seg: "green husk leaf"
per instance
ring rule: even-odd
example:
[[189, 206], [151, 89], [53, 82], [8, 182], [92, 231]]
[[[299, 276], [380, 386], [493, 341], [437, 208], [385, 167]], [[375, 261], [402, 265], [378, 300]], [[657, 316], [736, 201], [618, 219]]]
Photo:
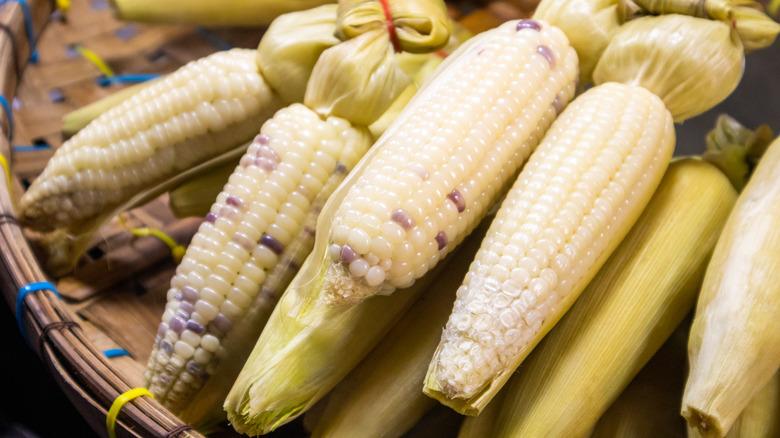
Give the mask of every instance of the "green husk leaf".
[[270, 86], [281, 97], [285, 104], [302, 102], [307, 84], [315, 64], [323, 51], [339, 43], [340, 39], [335, 36], [337, 7], [334, 3], [303, 11], [285, 14], [274, 20], [259, 43], [256, 56], [259, 69]]
[[595, 69], [593, 77], [596, 85], [608, 82], [617, 82], [643, 86], [657, 95], [663, 100], [676, 122], [680, 122], [710, 109], [727, 97], [736, 87], [741, 79], [744, 68], [744, 52], [742, 44], [731, 27], [721, 22], [680, 15], [665, 15], [639, 18], [625, 24], [615, 33]]
[[71, 137], [107, 110], [117, 105], [136, 93], [141, 89], [151, 84], [153, 80], [130, 85], [114, 92], [105, 97], [65, 114], [62, 118], [62, 133], [65, 138]]
[[[389, 13], [401, 50], [414, 53], [424, 53], [439, 50], [446, 45], [450, 37], [450, 22], [445, 4], [442, 0], [401, 0], [388, 3]], [[388, 19], [381, 1], [375, 0], [348, 0], [339, 2], [338, 35], [345, 40], [379, 29], [388, 34]]]
[[337, 116], [348, 120], [355, 124], [369, 125], [378, 119], [409, 84], [411, 79], [398, 65], [386, 31], [378, 29], [345, 41], [324, 51], [314, 67], [303, 101], [306, 106], [323, 116]]
[[534, 14], [534, 18], [545, 21], [562, 29], [578, 54], [580, 65], [580, 84], [583, 86], [591, 82], [593, 70], [614, 33], [621, 24], [618, 12], [618, 0], [541, 0]]
[[707, 150], [702, 154], [702, 159], [715, 165], [728, 176], [732, 184], [739, 192], [743, 189], [752, 171], [758, 163], [762, 155], [774, 138], [774, 133], [768, 125], [761, 125], [755, 130], [750, 130], [728, 115], [722, 114], [717, 118], [716, 127], [706, 135]]

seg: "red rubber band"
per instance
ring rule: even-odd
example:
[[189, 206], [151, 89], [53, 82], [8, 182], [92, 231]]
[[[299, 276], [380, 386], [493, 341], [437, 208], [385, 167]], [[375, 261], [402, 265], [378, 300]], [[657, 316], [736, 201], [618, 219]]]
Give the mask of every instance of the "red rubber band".
[[396, 53], [400, 53], [402, 49], [400, 42], [397, 35], [395, 26], [392, 17], [389, 4], [389, 0], [379, 0], [380, 4], [382, 5], [386, 20], [386, 25], [390, 38], [390, 40]]

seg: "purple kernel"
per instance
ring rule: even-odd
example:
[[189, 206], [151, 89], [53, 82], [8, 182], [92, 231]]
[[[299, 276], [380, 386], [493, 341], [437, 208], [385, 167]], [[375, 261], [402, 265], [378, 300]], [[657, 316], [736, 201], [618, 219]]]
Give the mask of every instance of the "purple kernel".
[[232, 206], [225, 205], [221, 207], [219, 211], [219, 215], [232, 221], [236, 221], [240, 215], [236, 208]]
[[266, 143], [259, 142], [259, 146], [256, 150], [254, 163], [259, 167], [269, 172], [275, 170], [280, 160], [278, 154]]
[[516, 30], [519, 31], [523, 29], [531, 29], [537, 31], [541, 31], [541, 25], [538, 21], [530, 19], [523, 19], [518, 22], [516, 26]]
[[260, 292], [260, 297], [264, 300], [272, 300], [277, 298], [277, 295], [273, 289], [266, 287], [268, 286], [263, 286]]
[[537, 46], [537, 53], [543, 56], [548, 62], [551, 68], [555, 66], [555, 57], [553, 51], [549, 47], [544, 45]]
[[201, 335], [205, 333], [205, 327], [201, 324], [195, 321], [189, 320], [186, 325], [186, 329], [189, 330], [194, 333]]
[[352, 262], [358, 258], [357, 252], [352, 249], [349, 245], [342, 245], [340, 252], [340, 256], [343, 262], [348, 263]]
[[259, 243], [269, 248], [273, 252], [278, 255], [282, 253], [284, 249], [282, 243], [275, 238], [267, 234], [263, 234], [261, 238]]
[[178, 316], [173, 316], [169, 322], [169, 328], [173, 331], [178, 334], [181, 334], [183, 330], [185, 325], [185, 321], [180, 317]]
[[177, 310], [176, 315], [178, 317], [185, 321], [190, 318], [191, 312], [188, 312], [180, 308], [180, 309]]
[[254, 142], [259, 144], [262, 145], [268, 145], [270, 141], [270, 138], [265, 134], [259, 134], [254, 138]]
[[347, 174], [348, 172], [348, 170], [346, 166], [340, 162], [337, 162], [335, 168], [335, 172], [341, 174]]
[[243, 202], [240, 198], [232, 194], [227, 196], [226, 201], [227, 204], [230, 205], [240, 208], [243, 206]]
[[157, 336], [164, 336], [168, 329], [168, 324], [161, 322], [159, 326], [158, 327]]
[[187, 301], [184, 301], [180, 303], [179, 310], [187, 313], [189, 318], [189, 314], [190, 316], [194, 310], [194, 304]]
[[443, 231], [439, 231], [436, 236], [435, 239], [438, 245], [438, 250], [442, 250], [446, 247], [448, 242], [448, 238], [445, 232]]
[[193, 360], [189, 360], [185, 366], [185, 367], [188, 372], [192, 374], [199, 374], [202, 370], [202, 369], [201, 365], [197, 362]]
[[391, 220], [395, 222], [399, 225], [406, 230], [412, 229], [415, 225], [415, 221], [413, 217], [409, 213], [402, 209], [397, 209], [392, 212], [391, 216]]
[[211, 324], [218, 330], [226, 334], [233, 326], [233, 322], [228, 318], [224, 315], [220, 313], [212, 320]]
[[208, 222], [214, 224], [217, 218], [217, 216], [215, 213], [211, 212], [210, 212], [206, 214], [205, 219]]
[[174, 295], [174, 300], [176, 301], [180, 301], [182, 300], [182, 296], [181, 292], [179, 292]]
[[162, 340], [160, 344], [161, 349], [168, 355], [171, 355], [173, 352], [173, 344], [167, 340]]
[[244, 234], [237, 232], [232, 236], [232, 241], [236, 243], [244, 249], [248, 251], [252, 251], [255, 247], [255, 243]]
[[560, 95], [557, 95], [552, 104], [552, 105], [556, 112], [556, 114], [559, 114], [564, 110], [565, 106], [565, 102], [561, 99]]
[[460, 192], [456, 188], [446, 196], [450, 199], [455, 205], [459, 213], [463, 212], [465, 210], [466, 206], [465, 200]]
[[185, 302], [196, 303], [199, 298], [199, 292], [191, 286], [185, 286], [181, 289], [182, 297]]
[[266, 171], [267, 172], [271, 172], [275, 170], [277, 166], [277, 163], [273, 161], [266, 158], [259, 157], [254, 159], [254, 165]]

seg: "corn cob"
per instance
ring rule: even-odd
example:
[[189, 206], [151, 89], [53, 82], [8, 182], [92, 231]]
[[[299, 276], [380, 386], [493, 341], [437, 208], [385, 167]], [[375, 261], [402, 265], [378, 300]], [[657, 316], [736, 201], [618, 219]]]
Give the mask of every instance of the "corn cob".
[[[701, 96], [724, 95], [699, 88], [705, 77], [692, 74], [705, 63], [722, 63], [724, 88], [734, 89], [742, 72], [742, 46], [734, 46], [727, 25], [689, 17], [669, 16], [638, 19], [623, 26], [606, 49], [593, 74], [596, 86], [580, 96], [559, 116], [507, 195], [474, 263], [466, 276], [426, 378], [424, 392], [461, 413], [472, 415], [479, 413], [536, 345], [569, 308], [639, 216], [662, 177], [674, 149], [673, 117], [682, 118], [707, 109]], [[692, 47], [700, 47], [703, 40], [723, 51], [713, 59], [679, 55]], [[691, 95], [678, 92], [679, 76], [662, 75], [667, 71], [687, 71], [686, 81], [695, 81], [696, 87], [683, 84]], [[705, 46], [700, 51], [719, 52]], [[622, 68], [606, 70], [605, 64]], [[679, 39], [686, 43], [669, 44]]]
[[62, 119], [62, 133], [65, 138], [70, 138], [77, 132], [85, 127], [104, 112], [132, 96], [146, 86], [152, 83], [152, 80], [131, 85], [114, 92], [103, 98], [70, 112], [65, 114]]
[[569, 311], [542, 341], [507, 385], [501, 412], [495, 426], [495, 437], [522, 436], [568, 437], [582, 435], [590, 429], [640, 370], [668, 338], [693, 307], [709, 257], [737, 196], [728, 179], [714, 165], [692, 158], [673, 162], [643, 214], [624, 240]]
[[[576, 56], [559, 30], [540, 22], [527, 20], [510, 22], [474, 38], [460, 54], [449, 58], [434, 75], [436, 79], [422, 89], [377, 144], [376, 151], [361, 169], [361, 174], [339, 207], [330, 230], [330, 258], [322, 294], [333, 303], [354, 303], [374, 294], [389, 294], [397, 287], [407, 287], [422, 276], [463, 239], [503, 193], [503, 187], [514, 175], [553, 119], [573, 95], [576, 72]], [[462, 83], [472, 83], [474, 87], [463, 87]]]
[[775, 438], [780, 437], [780, 371], [775, 373], [772, 378], [751, 400], [734, 423], [725, 438], [741, 438], [758, 437]]
[[296, 0], [274, 1], [239, 0], [224, 0], [219, 2], [186, 0], [168, 0], [164, 2], [145, 0], [110, 0], [111, 6], [117, 19], [121, 20], [148, 23], [166, 23], [187, 24], [214, 27], [256, 27], [267, 26], [277, 17], [287, 13], [309, 9], [328, 3], [336, 3], [331, 0]]
[[[298, 246], [307, 247], [299, 236], [312, 233], [312, 216], [370, 145], [370, 137], [366, 130], [355, 129], [346, 121], [336, 118], [324, 120], [301, 104], [294, 104], [278, 112], [264, 125], [214, 204], [193, 240], [171, 283], [169, 298], [145, 377], [157, 400], [177, 413], [209, 375], [213, 375], [230, 342], [241, 342], [231, 334], [232, 326], [257, 326], [255, 337], [259, 334], [258, 322], [270, 312], [272, 298], [281, 292], [293, 274], [284, 272], [291, 265], [300, 264], [308, 251], [298, 254]], [[255, 323], [247, 324], [243, 320], [246, 316]]]
[[780, 367], [780, 290], [776, 286], [779, 282], [780, 267], [775, 256], [780, 240], [776, 225], [778, 213], [780, 186], [780, 140], [776, 139], [766, 151], [742, 192], [719, 240], [706, 273], [691, 330], [688, 352], [690, 371], [683, 398], [682, 413], [690, 425], [703, 436], [724, 436], [751, 398], [767, 383]]
[[[283, 295], [225, 403], [230, 422], [239, 432], [252, 434], [265, 433], [293, 419], [311, 407], [361, 360], [431, 279], [426, 275], [410, 287], [396, 292], [392, 297], [367, 301], [351, 306], [332, 306], [322, 298], [322, 285], [330, 260], [329, 229], [352, 184], [362, 185], [355, 171], [361, 169], [363, 175], [370, 175], [368, 163], [381, 156], [388, 143], [380, 139], [343, 184], [329, 200], [320, 217], [314, 249], [296, 277]], [[443, 115], [451, 112], [436, 101], [447, 95], [460, 94], [457, 90], [468, 90], [461, 84], [456, 88], [447, 88], [464, 76], [471, 76], [478, 93], [472, 97], [458, 96], [461, 108], [452, 107], [460, 116], [447, 125], [470, 123], [466, 115], [467, 99], [474, 105], [480, 93], [487, 93], [503, 105], [493, 107], [497, 111], [506, 111], [494, 135], [514, 143], [514, 153], [506, 152], [506, 157], [524, 155], [573, 92], [573, 82], [576, 75], [576, 56], [571, 49], [565, 49], [562, 35], [539, 22], [514, 22], [506, 24], [503, 28], [475, 37], [445, 60], [383, 135], [384, 139], [406, 137], [412, 123], [424, 124], [425, 119], [414, 121], [427, 105]], [[523, 119], [532, 117], [519, 106], [524, 99], [513, 89], [524, 78], [533, 85], [546, 82], [550, 87], [534, 96], [539, 126], [506, 126], [509, 118], [519, 116]], [[492, 107], [487, 97], [483, 104], [473, 107], [474, 117], [481, 117], [482, 108]], [[473, 70], [491, 70], [498, 66], [494, 73], [484, 72], [490, 79], [475, 77]], [[501, 157], [489, 160], [498, 168], [507, 163]], [[554, 60], [557, 67], [550, 76], [548, 59]], [[495, 50], [504, 54], [500, 63], [495, 62]], [[478, 86], [481, 79], [483, 85], [496, 85], [489, 90]], [[524, 45], [511, 40], [513, 34]], [[539, 75], [531, 69], [538, 65]], [[440, 116], [428, 116], [429, 122]]]
[[428, 412], [437, 405], [435, 401], [425, 396], [420, 390], [430, 356], [438, 343], [442, 326], [446, 322], [456, 290], [460, 283], [460, 277], [452, 273], [466, 272], [487, 229], [487, 218], [467, 239], [448, 265], [446, 272], [439, 274], [433, 285], [416, 301], [414, 305], [361, 363], [329, 393], [323, 411], [318, 413], [319, 419], [312, 431], [312, 437], [355, 437], [378, 436], [389, 438], [402, 436]]

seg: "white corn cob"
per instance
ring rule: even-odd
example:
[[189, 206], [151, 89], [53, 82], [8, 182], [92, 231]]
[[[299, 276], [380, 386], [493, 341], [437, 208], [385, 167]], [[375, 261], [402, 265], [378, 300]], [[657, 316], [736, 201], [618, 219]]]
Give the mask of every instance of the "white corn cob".
[[454, 307], [428, 371], [425, 388], [426, 393], [461, 412], [474, 415], [479, 412], [509, 377], [517, 366], [570, 306], [635, 221], [655, 190], [667, 166], [674, 147], [674, 129], [671, 115], [660, 98], [640, 86], [608, 83], [593, 88], [573, 101], [555, 122], [525, 167], [504, 201], [458, 293]]
[[19, 218], [24, 225], [43, 232], [63, 227], [76, 234], [89, 230], [139, 193], [202, 161], [215, 156], [251, 139], [265, 120], [281, 107], [280, 102], [258, 71], [254, 50], [234, 49], [216, 53], [192, 62], [144, 88], [122, 103], [108, 110], [60, 147], [19, 202]]
[[505, 192], [507, 186], [553, 120], [574, 95], [578, 59], [560, 29], [532, 19], [509, 22], [475, 37], [442, 65], [375, 146], [378, 151], [361, 169], [360, 176], [350, 188], [337, 211], [330, 229], [330, 260], [323, 288], [324, 297], [332, 303], [354, 303], [375, 294], [388, 294], [397, 288], [407, 287], [427, 272], [471, 231], [488, 210]]
[[[327, 198], [369, 147], [372, 140], [366, 128], [354, 128], [345, 120], [334, 117], [322, 118], [302, 104], [294, 104], [278, 112], [264, 125], [217, 199], [190, 245], [172, 280], [166, 307], [145, 376], [146, 383], [157, 400], [175, 412], [179, 412], [217, 368], [221, 359], [239, 364], [235, 377], [277, 299], [313, 245], [314, 219]], [[250, 342], [249, 347], [243, 352], [230, 347], [231, 343]], [[224, 357], [229, 350], [231, 357]]]

